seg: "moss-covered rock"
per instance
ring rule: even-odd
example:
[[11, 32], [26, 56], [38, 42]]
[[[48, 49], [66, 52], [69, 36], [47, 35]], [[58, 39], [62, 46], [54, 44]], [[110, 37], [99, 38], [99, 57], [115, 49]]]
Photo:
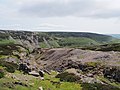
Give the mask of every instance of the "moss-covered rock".
[[82, 90], [120, 90], [120, 88], [115, 87], [110, 85], [102, 84], [97, 84], [99, 83], [93, 84], [87, 83], [83, 83], [81, 86], [83, 87]]
[[56, 78], [60, 78], [60, 81], [73, 82], [78, 82], [80, 79], [81, 78], [72, 73], [64, 72], [62, 73], [57, 75]]
[[0, 78], [3, 78], [5, 74], [3, 69], [0, 69]]
[[5, 60], [0, 60], [0, 66], [6, 67], [5, 68], [5, 70], [11, 73], [12, 73], [16, 72], [14, 71], [17, 70], [18, 66], [17, 64], [11, 62], [3, 61]]
[[105, 77], [109, 79], [112, 79], [118, 82], [120, 82], [120, 67], [114, 67], [110, 66], [112, 67], [106, 67], [103, 72], [104, 76]]

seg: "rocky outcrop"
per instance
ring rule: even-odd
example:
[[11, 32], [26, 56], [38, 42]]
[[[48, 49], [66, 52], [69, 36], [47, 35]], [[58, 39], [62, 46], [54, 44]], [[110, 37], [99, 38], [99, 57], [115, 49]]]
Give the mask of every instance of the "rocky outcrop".
[[[42, 65], [40, 66], [44, 66], [44, 68], [51, 70], [61, 71], [66, 69], [73, 68], [77, 68], [75, 69], [79, 68], [84, 71], [84, 70], [88, 69], [88, 67], [89, 65], [89, 69], [94, 69], [98, 63], [99, 66], [99, 64], [103, 64], [107, 66], [112, 64], [113, 66], [120, 65], [118, 64], [120, 60], [119, 56], [120, 58], [120, 53], [118, 52], [109, 52], [93, 51], [83, 50], [79, 49], [65, 48], [58, 48], [56, 49], [50, 49], [46, 50], [40, 54], [40, 57], [36, 59], [37, 64]], [[88, 63], [88, 64], [87, 66], [86, 63], [89, 62], [94, 62], [92, 63]]]
[[31, 72], [31, 68], [25, 63], [21, 63], [20, 65], [19, 63], [19, 70], [25, 72], [23, 73], [27, 73]]
[[80, 74], [80, 77], [83, 78], [82, 80], [90, 79], [91, 81], [89, 82], [95, 81], [97, 82], [95, 78], [95, 76], [102, 76], [109, 77], [109, 78], [114, 80], [118, 82], [119, 82], [120, 75], [119, 71], [120, 72], [118, 68], [114, 69], [109, 69], [105, 68], [108, 67], [110, 68], [111, 66], [115, 67], [120, 65], [118, 64], [120, 60], [119, 57], [120, 57], [120, 53], [118, 52], [107, 52], [95, 51], [91, 51], [76, 49], [69, 48], [69, 49], [64, 48], [60, 48], [58, 49], [49, 49], [45, 51], [40, 54], [41, 55], [36, 61], [38, 65], [43, 66], [42, 69], [44, 69], [49, 70], [47, 71], [54, 70], [60, 72], [60, 73], [66, 70], [73, 68], [79, 70], [78, 72], [82, 72], [82, 74]]
[[109, 79], [114, 80], [118, 82], [120, 82], [120, 67], [115, 67], [109, 66], [111, 67], [106, 67], [103, 72], [104, 76], [105, 77]]
[[32, 75], [37, 77], [40, 76], [38, 72], [34, 71], [28, 72], [29, 75]]
[[[22, 31], [15, 31], [1, 30], [0, 33], [1, 37], [0, 35], [0, 39], [5, 40], [10, 40], [17, 44], [19, 44], [27, 48], [31, 51], [33, 51], [34, 48], [38, 48], [39, 46], [39, 38], [36, 32], [32, 32]], [[2, 37], [3, 36], [5, 37]]]

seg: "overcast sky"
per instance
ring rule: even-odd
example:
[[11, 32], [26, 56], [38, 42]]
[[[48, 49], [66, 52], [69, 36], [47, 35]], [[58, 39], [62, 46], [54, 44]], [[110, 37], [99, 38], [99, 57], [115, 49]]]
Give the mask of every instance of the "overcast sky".
[[112, 33], [116, 34], [119, 33], [120, 35], [120, 0], [0, 0], [0, 29], [7, 29], [22, 30], [26, 30], [45, 31], [69, 31], [86, 32], [103, 33], [108, 34]]

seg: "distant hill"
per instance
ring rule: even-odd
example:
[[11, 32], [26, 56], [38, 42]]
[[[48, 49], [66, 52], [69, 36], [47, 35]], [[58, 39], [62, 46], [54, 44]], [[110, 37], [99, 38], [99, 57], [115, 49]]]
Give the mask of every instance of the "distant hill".
[[[52, 43], [53, 43], [55, 44], [51, 46], [56, 47], [78, 47], [87, 46], [96, 45], [105, 44], [110, 42], [116, 38], [113, 38], [112, 36], [100, 34], [93, 33], [81, 32], [45, 32], [40, 34], [45, 36], [42, 37], [47, 37], [46, 41], [47, 40], [50, 45], [52, 41]], [[42, 46], [45, 47], [45, 43], [43, 41]]]
[[120, 34], [112, 34], [110, 35], [116, 38], [120, 39]]
[[114, 43], [112, 44], [106, 44], [102, 45], [90, 46], [81, 48], [81, 49], [86, 50], [100, 51], [106, 51], [104, 52], [109, 51], [120, 51], [120, 43]]
[[16, 31], [4, 30], [0, 30], [0, 44], [11, 44], [13, 43], [22, 45], [31, 50], [32, 50], [37, 47], [45, 48], [49, 48], [66, 47], [81, 47], [86, 46], [106, 44], [112, 41], [113, 40], [115, 41], [116, 39], [111, 36], [107, 35], [93, 33], [81, 32], [37, 32], [21, 31]]
[[80, 32], [50, 32], [47, 34], [52, 35], [59, 37], [84, 37], [92, 39], [99, 42], [105, 42], [103, 41], [107, 42], [109, 41], [114, 37], [112, 37], [108, 35], [98, 34], [94, 33]]

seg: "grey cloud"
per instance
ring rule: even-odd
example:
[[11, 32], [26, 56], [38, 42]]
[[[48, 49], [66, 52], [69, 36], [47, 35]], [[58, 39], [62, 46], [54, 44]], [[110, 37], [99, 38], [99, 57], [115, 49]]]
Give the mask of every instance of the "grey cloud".
[[27, 4], [29, 5], [25, 5], [21, 8], [19, 12], [23, 13], [27, 15], [30, 15], [42, 17], [54, 17], [69, 16], [73, 16], [75, 15], [78, 16], [76, 15], [81, 16], [85, 15], [83, 14], [92, 10], [94, 5], [93, 4], [92, 0], [86, 1], [88, 0], [78, 0], [80, 1], [76, 0], [78, 1], [67, 2], [69, 3], [61, 2], [48, 2], [33, 4], [34, 5], [30, 4], [32, 5]]
[[46, 17], [59, 17], [70, 16], [85, 17], [100, 18], [107, 18], [116, 17], [120, 17], [120, 10], [109, 10], [98, 7], [97, 6], [98, 3], [94, 1], [96, 0], [74, 0], [72, 1], [67, 3], [63, 2], [56, 1], [52, 2], [54, 1], [50, 2], [40, 2], [39, 4], [39, 2], [35, 4], [36, 3], [31, 4], [33, 3], [24, 4], [19, 11], [22, 14], [24, 14], [28, 16]]
[[102, 18], [119, 18], [120, 16], [120, 10], [104, 10], [103, 12], [97, 13], [91, 16], [91, 17]]

